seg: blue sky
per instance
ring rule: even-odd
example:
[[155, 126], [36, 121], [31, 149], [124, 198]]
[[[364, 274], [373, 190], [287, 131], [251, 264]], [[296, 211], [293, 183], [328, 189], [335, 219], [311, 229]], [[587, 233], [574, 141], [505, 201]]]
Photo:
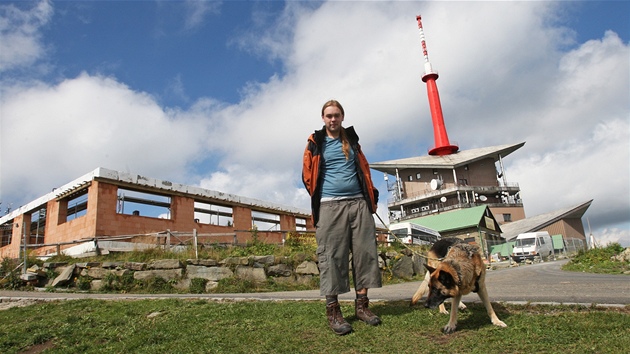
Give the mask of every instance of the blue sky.
[[[438, 84], [449, 137], [463, 149], [526, 142], [525, 146], [505, 160], [508, 179], [520, 184], [528, 217], [595, 199], [586, 215], [597, 238], [630, 244], [630, 116], [630, 1], [486, 2], [396, 2], [168, 1], [67, 1], [57, 2], [1, 1], [0, 6], [0, 178], [0, 208], [17, 207], [99, 166], [305, 208], [310, 205], [300, 179], [300, 158], [308, 134], [322, 125], [318, 112], [324, 100], [337, 98], [346, 106], [346, 125], [355, 125], [370, 162], [424, 155], [433, 143], [431, 121], [422, 76], [422, 56], [415, 15], [422, 14], [430, 60], [440, 74]], [[374, 171], [382, 194], [386, 194], [382, 178]]]

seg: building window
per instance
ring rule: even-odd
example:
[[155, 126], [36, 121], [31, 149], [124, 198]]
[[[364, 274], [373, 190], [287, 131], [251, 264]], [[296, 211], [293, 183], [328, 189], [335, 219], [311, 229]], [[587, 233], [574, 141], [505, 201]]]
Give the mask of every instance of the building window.
[[119, 188], [117, 196], [118, 200], [117, 207], [117, 213], [129, 215], [150, 217], [164, 219], [171, 219], [171, 198], [168, 196], [137, 191]]
[[413, 176], [411, 175], [408, 176], [408, 181], [413, 181]]
[[416, 173], [416, 179], [419, 180], [421, 179], [421, 173]]
[[65, 198], [67, 202], [67, 207], [66, 222], [73, 220], [86, 215], [88, 206], [88, 189], [86, 188], [72, 195]]
[[30, 231], [29, 244], [40, 244], [45, 243], [44, 240], [46, 221], [46, 206], [36, 211], [31, 214], [31, 224]]
[[233, 226], [233, 209], [230, 207], [208, 203], [209, 202], [198, 201], [194, 201], [194, 218], [197, 223], [214, 225], [225, 226]]
[[502, 214], [503, 216], [503, 221], [506, 222], [511, 222], [512, 220], [511, 214], [507, 213]]
[[10, 220], [4, 224], [0, 225], [0, 247], [2, 247], [10, 245], [12, 240], [13, 224], [14, 220]]
[[269, 213], [257, 211], [252, 211], [252, 227], [258, 230], [265, 231], [280, 230], [280, 215], [276, 214]]
[[306, 220], [307, 219], [295, 217], [296, 227], [296, 231], [307, 231], [306, 226]]

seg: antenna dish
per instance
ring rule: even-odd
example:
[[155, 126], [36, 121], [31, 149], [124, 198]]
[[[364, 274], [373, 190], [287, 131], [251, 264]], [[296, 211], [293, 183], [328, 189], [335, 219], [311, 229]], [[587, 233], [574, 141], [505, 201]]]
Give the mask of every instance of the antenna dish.
[[444, 196], [440, 198], [440, 201], [444, 203], [445, 202], [447, 201], [447, 198]]
[[430, 185], [432, 190], [437, 190], [441, 188], [443, 183], [442, 180], [438, 179], [432, 179], [430, 183]]
[[480, 200], [484, 202], [488, 200], [488, 198], [484, 195], [480, 195], [479, 197], [479, 201]]

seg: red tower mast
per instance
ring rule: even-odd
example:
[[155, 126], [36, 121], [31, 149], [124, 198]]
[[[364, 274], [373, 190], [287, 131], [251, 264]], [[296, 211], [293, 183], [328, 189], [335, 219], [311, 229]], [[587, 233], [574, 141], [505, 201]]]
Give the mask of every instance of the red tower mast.
[[457, 145], [452, 145], [449, 141], [443, 117], [439, 94], [436, 82], [438, 78], [438, 73], [433, 71], [431, 64], [429, 61], [421, 19], [421, 15], [417, 15], [417, 19], [423, 51], [425, 72], [421, 80], [427, 84], [427, 90], [430, 108], [434, 131], [434, 135], [435, 147], [429, 150], [429, 155], [436, 155], [438, 156], [449, 155], [457, 152], [459, 148]]

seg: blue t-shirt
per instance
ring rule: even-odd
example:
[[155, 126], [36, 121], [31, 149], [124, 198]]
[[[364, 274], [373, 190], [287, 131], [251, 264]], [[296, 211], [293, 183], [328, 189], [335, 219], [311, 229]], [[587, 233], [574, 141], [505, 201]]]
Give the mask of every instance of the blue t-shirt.
[[332, 139], [326, 135], [323, 151], [324, 164], [323, 173], [322, 198], [329, 197], [340, 197], [360, 195], [362, 192], [357, 175], [355, 164], [355, 156], [354, 152], [351, 148], [349, 159], [346, 159], [342, 149], [342, 143], [340, 138]]

